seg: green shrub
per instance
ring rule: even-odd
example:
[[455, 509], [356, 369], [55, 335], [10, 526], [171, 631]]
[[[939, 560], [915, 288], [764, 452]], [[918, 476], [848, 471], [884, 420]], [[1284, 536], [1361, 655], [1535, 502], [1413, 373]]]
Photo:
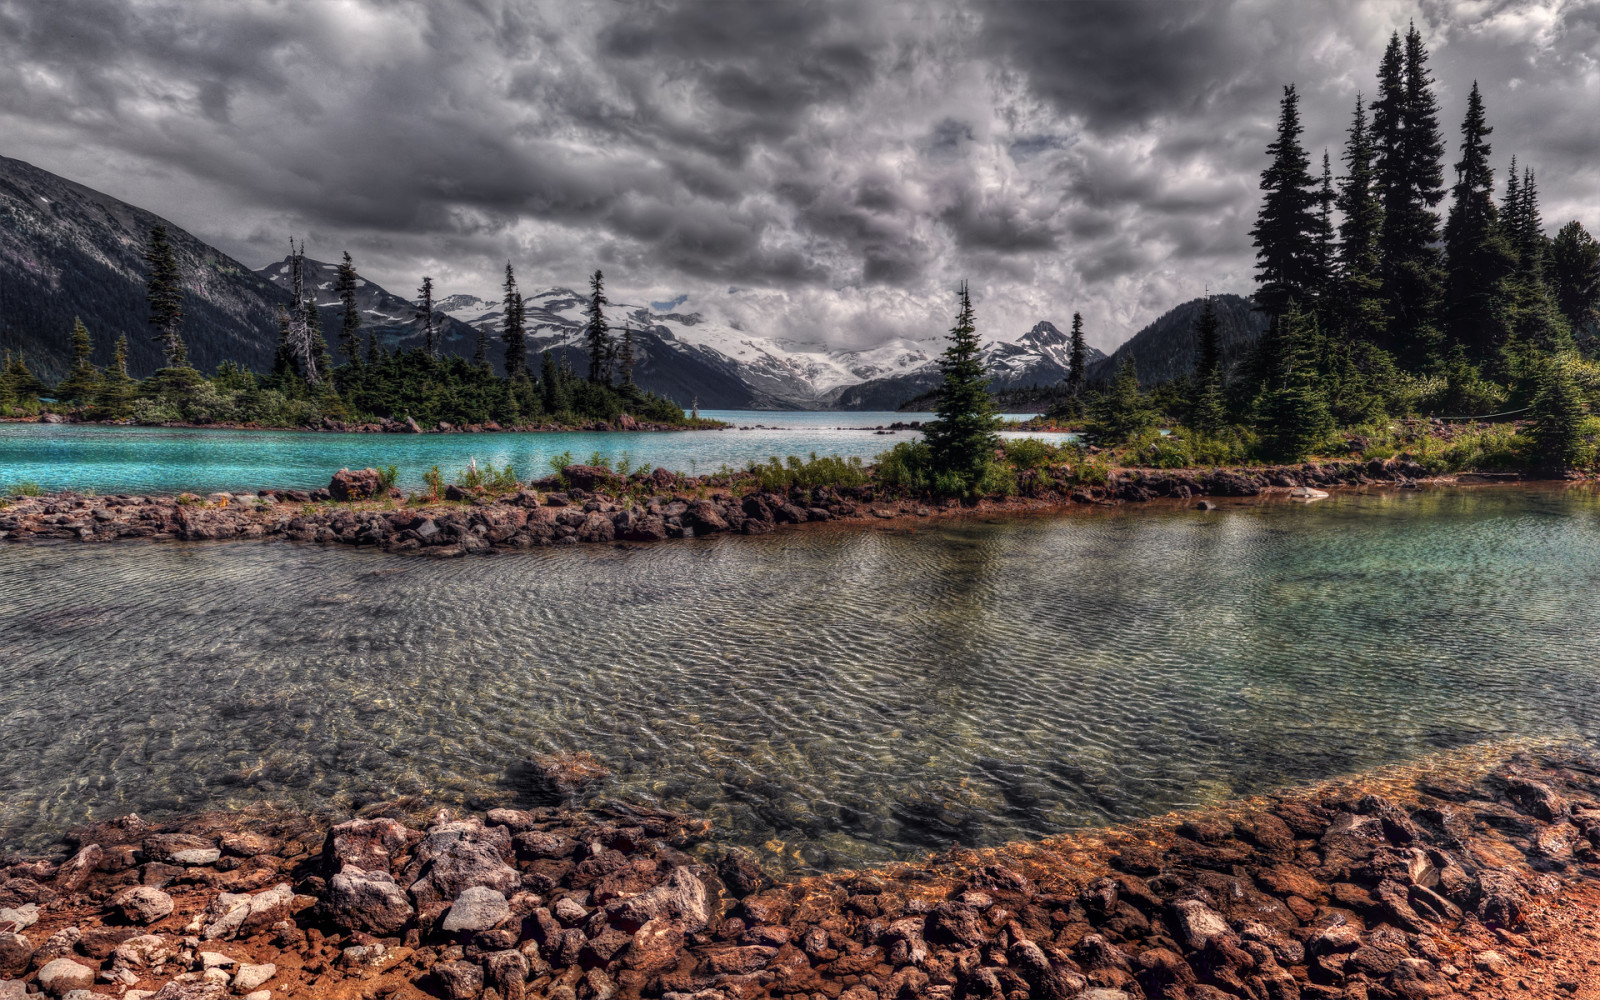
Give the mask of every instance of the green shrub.
[[596, 450], [591, 455], [589, 459], [588, 464], [593, 467], [605, 469], [610, 471], [612, 467], [609, 459]]
[[1060, 449], [1036, 438], [1029, 437], [1018, 439], [1010, 439], [1003, 442], [1003, 448], [1008, 462], [1017, 470], [1042, 469], [1059, 461]]
[[475, 461], [456, 475], [455, 485], [470, 492], [481, 492], [494, 496], [514, 492], [520, 488], [520, 484], [516, 477], [512, 466], [508, 463], [503, 470], [497, 470], [492, 463], [486, 463], [482, 469], [478, 468]]
[[429, 496], [436, 500], [442, 497], [444, 489], [443, 477], [438, 465], [434, 465], [428, 472], [424, 473], [423, 479], [429, 489]]
[[43, 495], [43, 491], [37, 482], [29, 481], [25, 481], [17, 484], [9, 491], [11, 495], [21, 497], [38, 497]]
[[819, 457], [812, 451], [806, 461], [792, 455], [782, 460], [773, 455], [766, 464], [751, 462], [747, 467], [747, 473], [755, 479], [763, 490], [774, 492], [784, 492], [795, 485], [802, 488], [829, 487], [837, 488], [859, 486], [868, 482], [867, 472], [859, 458], [844, 459], [837, 456]]
[[876, 481], [887, 488], [899, 490], [911, 494], [927, 493], [934, 488], [931, 451], [924, 442], [898, 442], [892, 449], [877, 456]]
[[378, 469], [379, 478], [378, 495], [387, 495], [390, 490], [394, 488], [398, 478], [398, 470], [396, 466], [390, 465]]
[[562, 473], [568, 465], [573, 464], [574, 460], [570, 450], [551, 457], [548, 461], [550, 467], [558, 476]]

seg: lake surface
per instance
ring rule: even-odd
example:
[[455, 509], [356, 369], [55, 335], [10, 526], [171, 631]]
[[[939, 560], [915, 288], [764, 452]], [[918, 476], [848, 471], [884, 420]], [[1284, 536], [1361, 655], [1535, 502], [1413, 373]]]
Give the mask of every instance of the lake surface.
[[[699, 474], [789, 455], [835, 455], [870, 460], [899, 441], [919, 439], [918, 431], [876, 432], [892, 423], [931, 419], [932, 414], [876, 412], [702, 411], [702, 415], [734, 424], [733, 429], [715, 431], [434, 434], [346, 434], [288, 431], [241, 431], [86, 425], [0, 424], [0, 493], [29, 482], [49, 491], [71, 489], [113, 493], [248, 491], [269, 487], [311, 489], [324, 486], [340, 467], [397, 466], [401, 487], [419, 488], [428, 469], [437, 464], [448, 478], [471, 461], [513, 467], [524, 482], [550, 474], [549, 459], [566, 451], [581, 463], [597, 452], [613, 463]], [[1032, 434], [1057, 443], [1071, 435]]]
[[338, 811], [403, 793], [480, 807], [531, 800], [524, 761], [536, 753], [590, 751], [613, 771], [597, 792], [709, 813], [723, 837], [797, 868], [860, 865], [946, 846], [991, 844], [1194, 806], [1483, 741], [1528, 738], [1593, 740], [1600, 731], [1600, 503], [1589, 489], [1490, 488], [1336, 497], [1316, 504], [1229, 502], [1216, 512], [1130, 506], [1000, 522], [967, 521], [913, 530], [800, 530], [625, 548], [589, 546], [441, 562], [282, 542], [0, 546], [0, 843], [37, 845], [78, 821], [136, 810], [147, 817], [264, 799]]

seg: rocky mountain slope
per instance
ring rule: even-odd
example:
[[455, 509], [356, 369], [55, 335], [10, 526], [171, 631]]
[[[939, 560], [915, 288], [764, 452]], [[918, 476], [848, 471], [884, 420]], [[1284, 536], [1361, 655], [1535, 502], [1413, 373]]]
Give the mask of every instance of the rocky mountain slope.
[[[1138, 332], [1108, 357], [1089, 365], [1089, 382], [1109, 380], [1125, 357], [1134, 358], [1140, 383], [1146, 386], [1168, 381], [1192, 372], [1196, 350], [1195, 326], [1206, 300], [1197, 298], [1175, 307]], [[1220, 321], [1225, 365], [1230, 365], [1241, 359], [1254, 344], [1266, 327], [1266, 316], [1254, 311], [1250, 300], [1237, 295], [1221, 294], [1214, 297]]]
[[[146, 269], [142, 256], [150, 227], [162, 220], [154, 214], [21, 161], [0, 156], [0, 349], [24, 352], [35, 371], [51, 380], [65, 372], [70, 354], [70, 335], [75, 317], [81, 318], [94, 336], [96, 363], [108, 363], [117, 337], [128, 336], [131, 369], [136, 376], [148, 375], [163, 362], [149, 330], [144, 288]], [[277, 312], [288, 296], [240, 263], [168, 222], [167, 226], [184, 278], [185, 302], [182, 330], [193, 364], [208, 370], [227, 358], [261, 369], [270, 365], [276, 342]]]

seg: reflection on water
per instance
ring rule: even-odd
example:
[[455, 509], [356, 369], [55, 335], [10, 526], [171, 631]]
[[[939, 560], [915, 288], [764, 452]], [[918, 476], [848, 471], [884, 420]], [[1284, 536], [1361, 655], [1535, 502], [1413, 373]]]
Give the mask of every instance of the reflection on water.
[[4, 547], [0, 565], [0, 842], [34, 845], [87, 816], [188, 810], [265, 799], [339, 809], [406, 793], [483, 806], [524, 797], [521, 762], [543, 752], [589, 750], [614, 771], [600, 792], [709, 812], [729, 838], [816, 868], [882, 860], [952, 843], [987, 844], [1194, 805], [1490, 738], [1594, 736], [1600, 635], [1592, 572], [1600, 557], [1600, 504], [1588, 491], [1500, 490], [1339, 497], [1314, 505], [1242, 505], [1215, 512], [1133, 509], [906, 531], [798, 531], [627, 548], [587, 547], [443, 562], [275, 543]]

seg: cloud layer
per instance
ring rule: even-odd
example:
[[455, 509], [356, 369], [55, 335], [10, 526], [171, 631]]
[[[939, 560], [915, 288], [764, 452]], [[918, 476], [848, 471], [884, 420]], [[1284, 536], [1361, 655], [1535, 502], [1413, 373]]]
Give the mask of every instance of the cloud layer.
[[348, 248], [365, 274], [404, 294], [429, 273], [443, 292], [492, 293], [509, 258], [525, 288], [581, 284], [586, 271], [603, 266], [620, 298], [675, 300], [758, 333], [855, 347], [939, 333], [949, 325], [955, 282], [970, 278], [985, 331], [1009, 335], [1083, 311], [1094, 342], [1107, 349], [1168, 308], [1209, 288], [1247, 293], [1252, 286], [1248, 229], [1282, 84], [1298, 84], [1310, 147], [1337, 153], [1357, 90], [1370, 92], [1386, 37], [1414, 18], [1428, 40], [1451, 147], [1472, 79], [1484, 87], [1498, 167], [1515, 155], [1538, 172], [1547, 223], [1600, 220], [1600, 2], [1447, 2], [1292, 5], [1255, 1], [925, 4], [701, 2], [591, 5], [405, 0], [0, 0], [0, 150], [162, 214], [255, 267], [281, 256], [291, 232], [326, 260]]

